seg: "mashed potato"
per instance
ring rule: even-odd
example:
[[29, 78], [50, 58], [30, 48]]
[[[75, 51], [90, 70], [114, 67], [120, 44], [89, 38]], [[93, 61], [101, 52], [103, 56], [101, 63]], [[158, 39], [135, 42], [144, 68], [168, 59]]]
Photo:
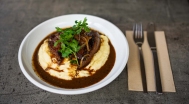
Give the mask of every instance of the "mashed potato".
[[[38, 53], [38, 59], [40, 64], [43, 69], [51, 75], [58, 78], [66, 80], [73, 80], [71, 79], [76, 78], [87, 77], [93, 74], [103, 66], [107, 60], [110, 53], [110, 47], [108, 43], [108, 37], [102, 35], [100, 36], [101, 40], [101, 43], [99, 51], [94, 55], [90, 63], [82, 70], [77, 70], [77, 66], [71, 65], [69, 59], [64, 59], [62, 63], [62, 64], [59, 65], [55, 62], [53, 57], [50, 57], [53, 55], [50, 52], [48, 45], [48, 40], [45, 40], [43, 44], [41, 46]], [[88, 69], [89, 70], [84, 70], [84, 69]]]

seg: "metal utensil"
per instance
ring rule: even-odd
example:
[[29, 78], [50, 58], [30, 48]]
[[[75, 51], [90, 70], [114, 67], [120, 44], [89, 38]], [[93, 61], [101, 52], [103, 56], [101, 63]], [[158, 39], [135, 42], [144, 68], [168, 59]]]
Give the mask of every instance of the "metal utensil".
[[153, 54], [154, 64], [155, 79], [156, 85], [156, 91], [158, 94], [162, 94], [162, 87], [160, 75], [159, 68], [158, 59], [157, 54], [156, 43], [154, 31], [155, 31], [155, 27], [154, 23], [149, 23], [147, 27], [147, 37], [149, 45]]
[[138, 46], [140, 57], [140, 62], [141, 74], [142, 80], [143, 90], [146, 94], [147, 92], [147, 87], [146, 76], [144, 62], [142, 52], [142, 45], [144, 41], [144, 36], [142, 26], [142, 24], [138, 25], [140, 24], [136, 24], [133, 26], [133, 30], [134, 34], [133, 32], [133, 38], [135, 42]]

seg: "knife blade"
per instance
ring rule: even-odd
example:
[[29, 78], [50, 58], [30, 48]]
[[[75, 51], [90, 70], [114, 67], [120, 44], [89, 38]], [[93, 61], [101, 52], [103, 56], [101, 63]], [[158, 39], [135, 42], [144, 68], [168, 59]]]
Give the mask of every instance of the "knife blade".
[[147, 27], [147, 39], [153, 55], [154, 67], [155, 77], [156, 91], [157, 94], [162, 94], [162, 87], [160, 74], [158, 60], [157, 51], [156, 46], [155, 33], [154, 35], [155, 28], [155, 24], [153, 23], [149, 23]]

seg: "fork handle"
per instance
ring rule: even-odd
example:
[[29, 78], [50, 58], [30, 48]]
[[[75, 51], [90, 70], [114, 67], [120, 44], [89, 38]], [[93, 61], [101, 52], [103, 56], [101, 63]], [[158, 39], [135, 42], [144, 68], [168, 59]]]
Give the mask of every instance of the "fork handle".
[[155, 75], [156, 89], [156, 93], [158, 94], [162, 94], [162, 87], [161, 80], [159, 67], [158, 60], [157, 53], [156, 49], [152, 49], [153, 56], [154, 60], [154, 69]]
[[140, 61], [141, 75], [142, 80], [143, 92], [146, 93], [147, 93], [147, 85], [146, 76], [145, 69], [143, 56], [142, 52], [142, 48], [140, 47], [139, 47]]

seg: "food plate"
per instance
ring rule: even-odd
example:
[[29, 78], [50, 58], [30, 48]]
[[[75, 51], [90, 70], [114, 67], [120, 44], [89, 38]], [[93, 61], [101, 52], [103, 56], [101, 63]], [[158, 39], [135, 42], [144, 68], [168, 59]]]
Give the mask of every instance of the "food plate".
[[[53, 93], [70, 95], [87, 93], [88, 92], [94, 91], [103, 87], [113, 81], [123, 70], [128, 60], [129, 52], [128, 44], [126, 39], [123, 33], [113, 24], [106, 20], [96, 16], [80, 14], [71, 14], [69, 15], [65, 15], [53, 18], [46, 21], [40, 24], [30, 31], [23, 40], [20, 46], [18, 55], [18, 59], [20, 67], [23, 73], [28, 80], [40, 88]], [[47, 83], [37, 76], [33, 69], [32, 64], [32, 57], [35, 50], [37, 46], [46, 36], [54, 31], [56, 31], [54, 27], [61, 27], [61, 28], [73, 26], [76, 19], [77, 20], [84, 20], [82, 19], [86, 17], [87, 18], [88, 24], [89, 27], [94, 29], [100, 32], [105, 34], [110, 40], [115, 50], [116, 54], [116, 58], [115, 63], [112, 70], [111, 71], [104, 79], [97, 83], [90, 86], [84, 88], [72, 89], [68, 89], [56, 87]]]

